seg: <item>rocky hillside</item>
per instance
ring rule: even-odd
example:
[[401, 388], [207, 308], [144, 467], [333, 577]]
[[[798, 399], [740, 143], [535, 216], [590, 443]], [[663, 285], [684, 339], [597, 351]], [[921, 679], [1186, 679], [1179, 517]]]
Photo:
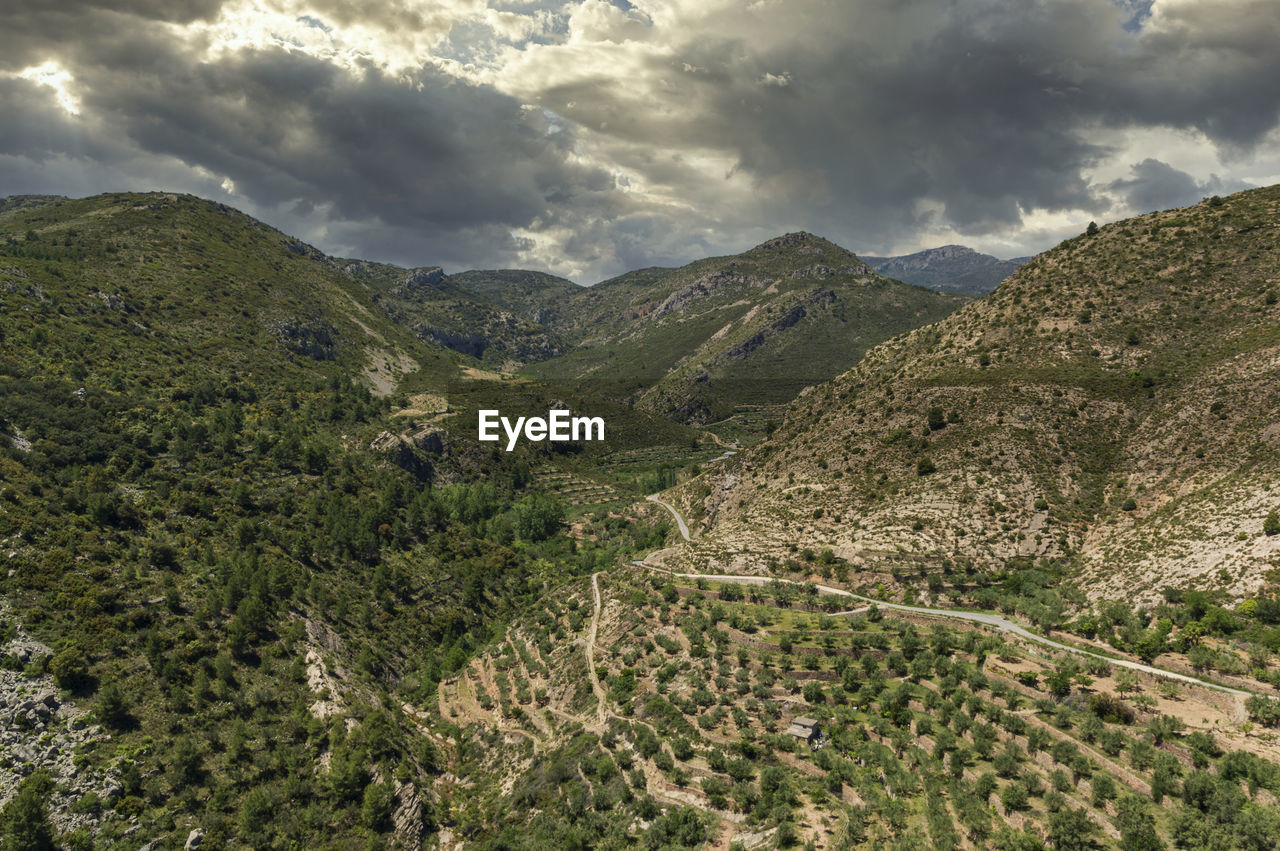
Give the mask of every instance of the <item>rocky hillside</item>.
[[867, 263], [876, 271], [888, 277], [943, 292], [958, 293], [975, 297], [985, 295], [1031, 258], [1024, 257], [1005, 260], [958, 245], [949, 245], [910, 254], [890, 257], [863, 256]]
[[[526, 314], [525, 306], [511, 297], [504, 303], [492, 304], [455, 276], [446, 275], [440, 267], [406, 269], [385, 264], [355, 261], [340, 265], [344, 272], [373, 292], [379, 306], [388, 317], [425, 341], [502, 369], [511, 369], [527, 362], [544, 360], [560, 354], [568, 347], [558, 333]], [[473, 273], [463, 273], [464, 278], [474, 284], [482, 284], [485, 279]], [[512, 294], [517, 290], [503, 288], [501, 293]]]
[[936, 323], [879, 345], [854, 369], [798, 398], [772, 440], [733, 460], [711, 482], [688, 485], [680, 497], [708, 528], [693, 561], [762, 571], [800, 546], [830, 546], [870, 576], [888, 576], [891, 568], [931, 571], [996, 567], [1016, 557], [1065, 560], [1080, 570], [1083, 587], [1097, 597], [1152, 599], [1164, 585], [1219, 588], [1238, 595], [1257, 589], [1280, 562], [1280, 537], [1263, 534], [1264, 519], [1280, 502], [1280, 251], [1280, 188], [1271, 187], [1119, 222], [1073, 239], [1033, 259], [989, 296]]
[[809, 233], [781, 236], [738, 256], [703, 260], [675, 270], [657, 268], [640, 270], [577, 292], [554, 326], [578, 346], [564, 356], [532, 367], [530, 372], [544, 378], [591, 382], [603, 391], [634, 400], [638, 407], [690, 422], [709, 422], [727, 417], [736, 406], [788, 402], [802, 387], [828, 379], [857, 361], [870, 346], [898, 332], [938, 319], [964, 302], [963, 297], [943, 295], [892, 281], [878, 275], [852, 253]]
[[456, 373], [455, 358], [438, 347], [423, 343], [385, 314], [372, 291], [354, 281], [337, 262], [314, 249], [224, 205], [184, 195], [153, 193], [105, 195], [75, 200], [43, 197], [7, 199], [0, 215], [0, 304], [9, 318], [5, 332], [40, 352], [40, 366], [78, 380], [123, 381], [126, 377], [171, 386], [195, 383], [197, 377], [260, 379], [283, 384], [360, 373], [373, 391], [385, 394], [403, 374], [423, 372], [442, 380]]
[[518, 269], [472, 270], [451, 275], [452, 279], [470, 293], [500, 308], [552, 329], [559, 329], [566, 321], [565, 308], [584, 288], [569, 280], [545, 273]]

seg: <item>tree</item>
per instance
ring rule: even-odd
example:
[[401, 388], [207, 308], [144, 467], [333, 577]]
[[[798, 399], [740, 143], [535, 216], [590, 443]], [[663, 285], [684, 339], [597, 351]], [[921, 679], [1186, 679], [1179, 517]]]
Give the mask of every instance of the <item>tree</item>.
[[180, 736], [175, 742], [171, 752], [171, 778], [175, 788], [181, 788], [198, 782], [201, 774], [201, 754], [199, 748], [189, 736]]
[[1117, 690], [1122, 694], [1130, 693], [1138, 691], [1140, 684], [1138, 674], [1132, 670], [1128, 669], [1122, 669], [1115, 674], [1115, 685]]
[[1091, 237], [1094, 236], [1099, 232], [1099, 228], [1096, 222], [1090, 221], [1087, 226], [1086, 231], [1086, 235]]
[[122, 691], [115, 682], [109, 682], [99, 692], [96, 710], [99, 720], [107, 727], [118, 730], [122, 729], [128, 725], [131, 719], [127, 702]]
[[77, 647], [70, 647], [55, 655], [50, 663], [49, 668], [59, 687], [75, 692], [82, 690], [90, 681], [88, 666], [83, 652]]
[[255, 844], [263, 842], [264, 838], [263, 833], [271, 819], [273, 814], [273, 803], [268, 793], [261, 786], [250, 790], [243, 801], [240, 809], [239, 822], [239, 831], [242, 838]]
[[1052, 847], [1058, 851], [1084, 851], [1092, 846], [1091, 837], [1097, 828], [1095, 824], [1083, 810], [1064, 808], [1049, 815], [1049, 839]]
[[1116, 826], [1121, 835], [1119, 847], [1123, 851], [1163, 851], [1165, 846], [1156, 833], [1154, 818], [1145, 811], [1144, 801], [1135, 794], [1125, 794], [1119, 799]]
[[1020, 810], [1026, 807], [1029, 797], [1026, 786], [1020, 782], [1013, 782], [1005, 786], [1000, 795], [1000, 800], [1006, 811]]
[[1091, 778], [1092, 794], [1092, 804], [1097, 807], [1102, 807], [1106, 801], [1115, 797], [1116, 791], [1115, 782], [1109, 774], [1099, 773]]
[[0, 832], [4, 840], [3, 851], [51, 851], [55, 847], [51, 828], [48, 821], [46, 802], [54, 788], [54, 782], [44, 770], [38, 770], [26, 778], [18, 788], [16, 795], [0, 810]]
[[540, 541], [549, 538], [558, 530], [564, 519], [564, 511], [556, 500], [541, 494], [531, 494], [516, 505], [516, 531], [521, 538], [530, 541]]
[[936, 472], [936, 466], [931, 459], [926, 457], [920, 459], [917, 463], [917, 474], [921, 477], [929, 475]]
[[1271, 510], [1268, 514], [1265, 519], [1263, 526], [1264, 535], [1273, 536], [1280, 534], [1280, 514], [1275, 510]]
[[361, 819], [365, 826], [374, 830], [382, 830], [391, 817], [394, 794], [389, 783], [375, 783], [366, 787], [363, 797], [361, 812]]

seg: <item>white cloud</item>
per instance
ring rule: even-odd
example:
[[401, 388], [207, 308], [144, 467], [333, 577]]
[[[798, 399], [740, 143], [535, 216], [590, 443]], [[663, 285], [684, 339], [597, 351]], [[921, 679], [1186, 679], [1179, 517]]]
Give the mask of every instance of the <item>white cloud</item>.
[[18, 78], [26, 79], [53, 90], [59, 107], [69, 115], [76, 116], [80, 114], [79, 100], [73, 91], [74, 81], [72, 75], [61, 67], [57, 61], [49, 60], [40, 65], [26, 68], [16, 74]]

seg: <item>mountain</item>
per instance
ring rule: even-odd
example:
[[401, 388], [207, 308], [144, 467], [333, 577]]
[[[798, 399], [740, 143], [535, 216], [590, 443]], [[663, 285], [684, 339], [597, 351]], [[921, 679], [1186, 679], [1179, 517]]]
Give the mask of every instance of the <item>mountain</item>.
[[133, 381], [174, 387], [195, 385], [202, 379], [264, 381], [284, 384], [360, 373], [369, 388], [385, 394], [405, 373], [427, 373], [442, 383], [458, 371], [453, 359], [437, 347], [422, 344], [380, 308], [370, 290], [355, 283], [339, 264], [314, 249], [226, 206], [185, 195], [153, 193], [105, 195], [76, 200], [43, 197], [7, 199], [0, 214], [0, 282], [11, 339], [36, 345], [42, 367], [78, 380], [101, 382]]
[[4, 544], [0, 591], [0, 845], [100, 848], [182, 847], [193, 834], [209, 848], [418, 846], [455, 819], [452, 768], [467, 745], [434, 710], [436, 686], [500, 633], [507, 618], [584, 572], [620, 561], [665, 533], [650, 511], [630, 509], [647, 477], [697, 461], [690, 429], [615, 405], [609, 409], [611, 446], [628, 471], [593, 466], [581, 446], [536, 444], [509, 454], [475, 443], [475, 420], [458, 414], [478, 396], [519, 408], [529, 396], [540, 413], [555, 403], [592, 411], [593, 401], [481, 371], [474, 360], [420, 332], [418, 321], [465, 330], [475, 320], [490, 332], [539, 327], [491, 323], [499, 309], [470, 297], [434, 269], [407, 270], [331, 258], [226, 206], [183, 195], [147, 192], [71, 199], [23, 197], [0, 203], [0, 539]]
[[[1105, 227], [1042, 255], [977, 303], [884, 279], [832, 244], [802, 233], [680, 270], [646, 268], [591, 291], [535, 272], [446, 273], [331, 258], [222, 205], [170, 194], [0, 200], [0, 846], [30, 848], [482, 848], [1045, 847], [1265, 847], [1280, 830], [1279, 696], [1276, 483], [1280, 190], [1272, 188]], [[711, 402], [780, 397], [807, 355], [853, 364], [851, 328], [924, 321], [911, 308], [948, 315], [875, 346], [851, 370], [801, 393], [772, 437], [732, 457], [693, 429], [619, 401], [626, 393], [671, 410], [682, 387]], [[475, 442], [475, 408], [525, 414], [564, 406], [608, 420], [610, 445], [529, 443], [509, 453]], [[582, 358], [594, 338], [615, 355], [563, 384], [482, 368], [537, 357], [560, 340]], [[637, 364], [675, 351], [708, 369], [706, 382], [637, 381]], [[683, 527], [644, 494], [676, 484], [665, 496], [693, 521], [696, 543], [657, 550]], [[757, 371], [726, 386], [719, 370], [744, 361]], [[715, 577], [718, 566], [772, 574]], [[781, 340], [776, 361], [750, 359]], [[661, 570], [686, 559], [695, 574]]]
[[497, 306], [548, 328], [557, 328], [567, 320], [562, 311], [583, 288], [569, 280], [541, 272], [508, 269], [504, 270], [474, 270], [458, 273], [451, 276], [455, 282], [469, 292]]
[[489, 366], [509, 370], [531, 361], [544, 360], [561, 354], [568, 346], [559, 335], [536, 319], [525, 315], [524, 307], [514, 299], [490, 301], [481, 282], [490, 278], [478, 278], [473, 272], [450, 277], [439, 267], [404, 269], [392, 265], [358, 261], [339, 262], [343, 271], [373, 291], [380, 308], [396, 323], [410, 329], [423, 340], [478, 360]]
[[948, 245], [911, 254], [891, 257], [876, 257], [863, 255], [864, 260], [877, 272], [891, 278], [942, 292], [951, 292], [977, 297], [989, 292], [1031, 258], [1025, 257], [1004, 260], [958, 245]]
[[991, 294], [944, 319], [877, 346], [854, 369], [796, 399], [773, 438], [732, 460], [712, 483], [685, 485], [686, 503], [709, 527], [693, 561], [761, 570], [789, 558], [789, 546], [829, 547], [851, 560], [867, 582], [905, 572], [993, 571], [1021, 558], [1058, 564], [1072, 573], [1090, 597], [1154, 602], [1164, 586], [1221, 590], [1237, 597], [1258, 592], [1280, 564], [1280, 538], [1263, 533], [1264, 518], [1280, 505], [1280, 428], [1275, 412], [1280, 401], [1280, 264], [1274, 244], [1280, 225], [1280, 188], [1272, 187], [1115, 223], [1066, 242], [1028, 262]]
[[853, 254], [812, 234], [796, 233], [773, 239], [737, 256], [705, 259], [677, 269], [653, 268], [638, 270], [570, 294], [570, 301], [555, 314], [552, 327], [577, 345], [565, 355], [527, 367], [528, 373], [547, 380], [588, 383], [604, 392], [633, 400], [637, 407], [688, 422], [705, 423], [729, 417], [740, 406], [777, 404], [790, 400], [803, 387], [830, 378], [857, 361], [869, 347], [893, 334], [941, 318], [966, 300], [891, 281], [873, 272]]

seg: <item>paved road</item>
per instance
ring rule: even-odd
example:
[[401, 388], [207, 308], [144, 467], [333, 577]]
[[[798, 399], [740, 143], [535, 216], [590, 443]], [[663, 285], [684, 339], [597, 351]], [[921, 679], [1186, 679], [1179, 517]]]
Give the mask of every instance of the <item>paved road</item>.
[[662, 500], [655, 495], [647, 495], [646, 499], [666, 508], [676, 520], [680, 533], [685, 541], [690, 541], [691, 538], [687, 524], [676, 508], [672, 505]]
[[[1034, 633], [1002, 616], [986, 613], [912, 606], [876, 600], [846, 590], [823, 585], [814, 585], [820, 592], [845, 597], [882, 608], [924, 615], [962, 620], [984, 624], [1051, 648], [1103, 661], [1116, 666], [1128, 668], [1153, 675], [1213, 689], [1247, 698], [1260, 693], [1243, 690], [1198, 679], [1194, 677], [1137, 662], [1114, 658], [1057, 642]], [[730, 574], [700, 574], [678, 573], [649, 565], [641, 561], [632, 561], [637, 566], [679, 577], [751, 585], [764, 585], [773, 581], [794, 585], [807, 584], [772, 577]], [[666, 507], [676, 518], [685, 541], [690, 539], [683, 519], [674, 507], [651, 494], [648, 499]]]

